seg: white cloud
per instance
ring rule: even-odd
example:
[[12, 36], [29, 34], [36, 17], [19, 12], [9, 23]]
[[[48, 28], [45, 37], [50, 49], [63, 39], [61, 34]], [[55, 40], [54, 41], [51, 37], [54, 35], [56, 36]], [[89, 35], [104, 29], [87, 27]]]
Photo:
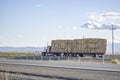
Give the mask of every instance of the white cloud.
[[91, 16], [88, 16], [88, 18], [94, 20], [98, 21], [102, 21], [106, 18], [99, 16], [93, 15], [89, 15]]
[[113, 30], [120, 29], [120, 24], [111, 23], [109, 24], [103, 24], [100, 26], [104, 29], [112, 30], [113, 28]]
[[73, 26], [73, 30], [77, 30], [79, 28], [77, 26]]
[[99, 29], [106, 30], [110, 30], [114, 29], [112, 30], [120, 29], [120, 24], [111, 23], [109, 24], [99, 24], [95, 22], [89, 22], [84, 24], [80, 27], [92, 29], [96, 29], [101, 30]]
[[89, 22], [84, 24], [80, 27], [84, 28], [95, 29], [101, 29], [101, 25], [95, 22]]
[[109, 13], [99, 14], [93, 14], [88, 16], [88, 18], [94, 20], [98, 21], [102, 21], [108, 19], [120, 19], [120, 13], [114, 12], [107, 12]]
[[120, 13], [113, 12], [110, 12], [100, 15], [105, 18], [109, 18], [116, 19], [120, 19]]

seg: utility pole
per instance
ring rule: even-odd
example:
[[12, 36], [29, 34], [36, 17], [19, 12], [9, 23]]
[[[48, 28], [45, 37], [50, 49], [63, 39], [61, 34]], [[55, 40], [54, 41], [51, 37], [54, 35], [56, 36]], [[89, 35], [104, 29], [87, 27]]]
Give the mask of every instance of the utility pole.
[[112, 55], [114, 55], [114, 33], [113, 24], [112, 27]]
[[46, 51], [48, 55], [48, 48], [49, 42], [47, 42], [47, 44]]

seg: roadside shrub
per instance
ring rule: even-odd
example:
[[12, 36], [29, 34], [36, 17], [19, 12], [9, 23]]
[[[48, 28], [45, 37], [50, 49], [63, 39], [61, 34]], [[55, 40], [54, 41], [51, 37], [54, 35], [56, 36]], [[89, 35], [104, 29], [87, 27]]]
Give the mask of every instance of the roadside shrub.
[[115, 58], [117, 59], [112, 59], [111, 63], [118, 64], [120, 64], [120, 63], [119, 59]]

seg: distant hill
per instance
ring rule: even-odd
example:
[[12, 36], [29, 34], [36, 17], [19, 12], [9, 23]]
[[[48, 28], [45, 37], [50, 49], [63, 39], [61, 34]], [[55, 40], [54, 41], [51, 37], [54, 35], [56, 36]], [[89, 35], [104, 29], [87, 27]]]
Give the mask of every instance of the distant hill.
[[[4, 52], [8, 51], [12, 51], [23, 52], [31, 52], [40, 51], [44, 51], [44, 47], [0, 47], [0, 51]], [[120, 52], [120, 43], [115, 43], [114, 46], [114, 51], [116, 52]], [[111, 52], [112, 50], [112, 44], [110, 43], [108, 44], [107, 45], [107, 51], [105, 52]]]
[[0, 51], [3, 52], [15, 51], [16, 52], [31, 52], [44, 51], [44, 47], [0, 47]]

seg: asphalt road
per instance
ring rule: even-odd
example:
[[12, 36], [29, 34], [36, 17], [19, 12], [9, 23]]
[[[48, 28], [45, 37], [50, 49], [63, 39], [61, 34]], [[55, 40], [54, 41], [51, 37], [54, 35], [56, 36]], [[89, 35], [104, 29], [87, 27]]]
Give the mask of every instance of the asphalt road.
[[[4, 72], [2, 71], [9, 72], [10, 74], [10, 76], [14, 77], [10, 80], [120, 80], [120, 72], [115, 72], [105, 71], [89, 70], [76, 69], [60, 68], [47, 67], [33, 66], [25, 66], [21, 65], [7, 64], [0, 64], [0, 72]], [[16, 74], [17, 76], [17, 77], [15, 76]]]
[[38, 66], [42, 67], [45, 66], [43, 67], [48, 67], [63, 68], [76, 69], [91, 70], [107, 71], [113, 71], [114, 72], [115, 71], [120, 72], [120, 65], [118, 64], [104, 63], [99, 63], [85, 62], [75, 62], [71, 61], [73, 62], [69, 61], [42, 61], [38, 60], [40, 61], [36, 60], [10, 60], [0, 59], [0, 64], [12, 64], [19, 65], [32, 66], [36, 66], [40, 67]]

